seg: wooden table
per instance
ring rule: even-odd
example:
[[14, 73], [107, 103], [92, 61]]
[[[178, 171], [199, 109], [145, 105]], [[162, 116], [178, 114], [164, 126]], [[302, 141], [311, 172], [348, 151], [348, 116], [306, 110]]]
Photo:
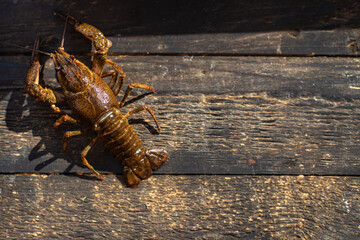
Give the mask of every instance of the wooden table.
[[[247, 1], [91, 1], [25, 1], [1, 1], [0, 44], [0, 218], [0, 238], [23, 239], [77, 238], [84, 239], [128, 239], [132, 238], [201, 239], [360, 239], [360, 178], [360, 70], [359, 49], [360, 4], [356, 1], [258, 1], [254, 4]], [[133, 91], [123, 112], [144, 104], [154, 107], [163, 132], [157, 135], [152, 119], [146, 114], [133, 115], [131, 122], [146, 146], [166, 148], [170, 155], [168, 162], [149, 179], [144, 181], [135, 189], [127, 188], [122, 179], [122, 166], [98, 143], [89, 154], [88, 161], [105, 176], [105, 181], [99, 181], [81, 164], [80, 153], [94, 135], [74, 137], [70, 140], [68, 155], [61, 150], [62, 134], [67, 130], [79, 127], [64, 124], [56, 131], [52, 126], [58, 115], [52, 112], [48, 105], [36, 102], [25, 93], [23, 85], [31, 53], [8, 47], [4, 42], [30, 46], [40, 33], [43, 51], [53, 51], [59, 46], [64, 23], [50, 14], [52, 8], [66, 11], [70, 8], [72, 15], [101, 29], [113, 42], [110, 58], [121, 66], [127, 75], [125, 83], [138, 82], [154, 86], [156, 94], [149, 94], [141, 89]], [[66, 34], [65, 48], [87, 63], [90, 64], [91, 43], [70, 27]], [[44, 56], [42, 78], [48, 86], [57, 87], [52, 62]]]

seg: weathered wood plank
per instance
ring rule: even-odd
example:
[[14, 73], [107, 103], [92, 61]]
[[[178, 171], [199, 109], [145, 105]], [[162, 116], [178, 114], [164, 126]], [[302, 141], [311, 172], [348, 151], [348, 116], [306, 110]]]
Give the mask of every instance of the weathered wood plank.
[[[308, 2], [275, 0], [250, 2], [246, 1], [143, 1], [59, 1], [49, 0], [37, 2], [26, 0], [0, 2], [2, 13], [0, 20], [0, 108], [0, 212], [0, 238], [77, 238], [136, 239], [167, 237], [173, 239], [360, 239], [359, 210], [359, 177], [318, 177], [305, 175], [360, 175], [359, 146], [360, 103], [359, 60], [354, 58], [245, 57], [249, 55], [267, 56], [271, 55], [286, 56], [293, 55], [358, 56], [360, 7], [359, 2], [333, 0]], [[123, 112], [142, 104], [153, 105], [162, 127], [162, 135], [157, 135], [151, 118], [146, 115], [134, 116], [133, 124], [146, 146], [165, 147], [170, 153], [170, 160], [155, 175], [136, 189], [126, 188], [121, 175], [121, 165], [98, 144], [89, 155], [89, 161], [99, 170], [105, 173], [105, 182], [96, 181], [94, 176], [86, 174], [15, 175], [16, 172], [89, 173], [81, 164], [79, 153], [90, 140], [90, 136], [75, 138], [70, 142], [71, 155], [61, 152], [61, 135], [66, 130], [77, 128], [73, 126], [62, 126], [59, 132], [51, 127], [57, 116], [45, 105], [35, 102], [24, 94], [23, 85], [30, 54], [15, 54], [4, 42], [30, 45], [38, 34], [42, 34], [42, 50], [53, 51], [59, 44], [64, 22], [51, 16], [50, 8], [72, 11], [73, 15], [100, 28], [113, 42], [112, 55], [134, 55], [110, 57], [124, 68], [127, 75], [127, 83], [135, 81], [153, 85], [158, 93], [148, 96], [142, 91], [135, 91]], [[69, 27], [65, 49], [81, 54], [89, 64], [85, 53], [90, 52], [91, 43]], [[51, 63], [46, 61], [43, 74], [50, 87], [57, 87]], [[306, 174], [297, 176], [274, 176], [282, 174]]]
[[[142, 119], [146, 119], [144, 124], [134, 124], [146, 146], [165, 147], [171, 154], [169, 162], [158, 171], [158, 173], [175, 174], [325, 174], [360, 175], [359, 154], [359, 100], [359, 67], [357, 58], [310, 58], [246, 57], [149, 57], [128, 56], [111, 58], [123, 67], [127, 75], [127, 82], [140, 82], [153, 85], [157, 93], [135, 101], [131, 100], [125, 111], [142, 104], [153, 105], [162, 127], [162, 135], [148, 134], [155, 131], [153, 121], [146, 115], [139, 115], [134, 123], [144, 123]], [[25, 70], [20, 67], [27, 65], [23, 57], [16, 57], [9, 69], [7, 64], [0, 68], [1, 84], [1, 134], [1, 172], [87, 172], [80, 162], [79, 153], [89, 141], [89, 137], [71, 139], [71, 147], [75, 152], [69, 155], [61, 152], [61, 135], [68, 127], [62, 127], [60, 131], [53, 130], [52, 124], [57, 117], [47, 107], [25, 97], [22, 84]], [[89, 159], [100, 171], [120, 173], [122, 167], [109, 155], [104, 154], [100, 143], [89, 155]], [[48, 61], [44, 71], [44, 78], [49, 80], [52, 85], [55, 77]], [[133, 97], [141, 95], [144, 91], [135, 91]], [[7, 79], [10, 74], [13, 78]]]
[[[350, 103], [334, 102], [311, 98], [299, 98], [283, 100], [269, 98], [265, 95], [247, 95], [235, 96], [219, 95], [205, 96], [201, 95], [177, 97], [162, 95], [149, 100], [155, 108], [162, 127], [162, 135], [151, 135], [149, 131], [154, 132], [154, 124], [146, 115], [137, 117], [147, 119], [144, 126], [138, 123], [135, 127], [146, 146], [165, 147], [170, 153], [171, 159], [158, 173], [217, 174], [330, 174], [360, 175], [359, 156], [359, 100]], [[64, 154], [61, 149], [61, 137], [64, 131], [77, 128], [62, 127], [60, 132], [53, 129], [52, 124], [57, 117], [47, 108], [30, 104], [24, 112], [9, 108], [2, 111], [6, 117], [1, 128], [1, 172], [31, 172], [35, 171], [46, 172], [88, 172], [81, 164], [79, 154], [89, 141], [90, 137], [75, 137], [71, 140], [70, 149], [75, 151], [71, 154]], [[109, 172], [121, 172], [120, 165], [109, 155], [104, 153], [100, 143], [89, 155], [89, 159], [97, 169]], [[13, 94], [13, 101], [19, 99], [19, 95]]]
[[[54, 18], [49, 9], [56, 8], [66, 10], [70, 8], [73, 15], [82, 20], [95, 25], [111, 38], [114, 44], [111, 53], [178, 53], [189, 54], [193, 53], [214, 54], [283, 54], [350, 55], [358, 55], [360, 33], [358, 26], [360, 11], [360, 4], [355, 1], [351, 3], [340, 1], [303, 2], [295, 1], [257, 1], [253, 3], [246, 1], [200, 1], [194, 2], [184, 1], [180, 4], [172, 1], [163, 1], [151, 2], [142, 0], [127, 2], [129, 1], [94, 1], [89, 5], [88, 1], [47, 1], [35, 2], [27, 0], [19, 2], [1, 2], [0, 7], [3, 11], [3, 15], [0, 21], [0, 42], [15, 42], [21, 45], [31, 45], [38, 34], [43, 35], [42, 48], [47, 51], [51, 51], [60, 44], [64, 21]], [[69, 51], [84, 52], [91, 52], [91, 43], [69, 27], [65, 46]], [[0, 44], [0, 52], [10, 52], [17, 51], [4, 44]]]
[[[331, 100], [346, 100], [359, 99], [360, 95], [359, 89], [360, 63], [359, 58], [327, 57], [247, 57], [193, 56], [113, 56], [109, 58], [123, 68], [127, 76], [125, 84], [132, 82], [140, 82], [154, 86], [158, 94], [174, 94], [178, 95], [198, 93], [209, 94], [229, 94], [258, 93], [265, 92], [274, 97], [298, 97], [315, 96]], [[7, 90], [16, 87], [23, 88], [24, 80], [29, 64], [29, 56], [0, 56], [0, 87]], [[43, 77], [52, 87], [56, 83], [53, 63], [49, 58], [44, 64]], [[91, 64], [87, 57], [81, 57], [87, 64]]]
[[310, 177], [282, 176], [155, 176], [145, 182], [137, 189], [126, 188], [115, 176], [107, 176], [106, 181], [93, 181], [84, 176], [67, 176], [61, 175], [39, 176], [26, 176], [0, 175], [0, 193], [1, 205], [0, 238], [95, 238], [120, 239], [166, 238], [177, 239], [295, 239], [356, 239], [360, 237], [359, 220], [359, 194], [359, 177]]
[[113, 53], [137, 53], [160, 54], [224, 54], [234, 55], [239, 54], [248, 55], [260, 55], [264, 54], [275, 55], [359, 55], [359, 47], [360, 31], [357, 29], [336, 29], [334, 30], [304, 30], [254, 33], [229, 33], [207, 34], [170, 35], [144, 36], [124, 36], [120, 35], [113, 37], [109, 37], [113, 43], [113, 47], [109, 51]]

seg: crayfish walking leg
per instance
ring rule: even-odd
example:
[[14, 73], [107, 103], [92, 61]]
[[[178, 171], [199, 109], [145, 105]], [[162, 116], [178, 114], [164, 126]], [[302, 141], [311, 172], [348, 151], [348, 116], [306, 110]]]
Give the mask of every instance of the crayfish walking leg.
[[148, 111], [148, 112], [152, 117], [157, 126], [158, 131], [160, 134], [161, 130], [157, 120], [153, 110], [151, 110], [153, 109], [147, 106], [139, 106], [141, 107], [137, 107], [137, 108], [132, 110], [127, 113], [126, 113], [124, 117], [127, 118], [131, 115], [135, 114], [136, 113], [144, 110]]

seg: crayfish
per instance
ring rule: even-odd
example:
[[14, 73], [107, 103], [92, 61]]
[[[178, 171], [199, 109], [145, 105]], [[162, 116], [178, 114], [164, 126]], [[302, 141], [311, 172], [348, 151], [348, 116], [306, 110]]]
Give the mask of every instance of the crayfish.
[[[85, 148], [81, 153], [82, 163], [86, 166], [103, 181], [103, 177], [87, 162], [86, 156], [91, 148], [98, 140], [102, 140], [105, 147], [121, 162], [124, 167], [123, 175], [128, 186], [133, 187], [137, 186], [141, 180], [148, 178], [152, 175], [152, 171], [157, 169], [167, 161], [168, 155], [164, 149], [145, 149], [127, 119], [132, 114], [145, 110], [152, 116], [160, 134], [160, 129], [153, 110], [146, 106], [141, 106], [123, 115], [120, 111], [133, 88], [138, 88], [155, 92], [151, 86], [139, 83], [133, 83], [129, 84], [120, 103], [116, 98], [123, 84], [125, 77], [123, 70], [116, 64], [107, 58], [107, 52], [112, 45], [111, 41], [104, 36], [102, 32], [93, 26], [80, 21], [66, 13], [52, 10], [54, 14], [66, 21], [64, 32], [68, 24], [72, 25], [76, 30], [92, 41], [94, 48], [92, 68], [90, 69], [80, 61], [65, 51], [63, 46], [64, 34], [61, 45], [55, 53], [45, 53], [39, 50], [39, 38], [35, 41], [30, 66], [26, 79], [26, 90], [35, 100], [48, 103], [54, 112], [62, 114], [54, 124], [55, 129], [64, 122], [86, 126], [83, 130], [67, 131], [63, 136], [62, 150], [67, 151], [68, 140], [70, 137], [83, 134], [90, 131], [95, 131], [97, 135]], [[54, 63], [57, 79], [61, 86], [62, 92], [42, 87], [39, 83], [39, 74], [41, 66], [39, 62], [39, 52], [49, 55]], [[65, 101], [71, 109], [60, 109], [57, 104]], [[112, 70], [104, 71], [105, 64], [111, 66]], [[102, 79], [111, 76], [111, 80], [108, 84]]]

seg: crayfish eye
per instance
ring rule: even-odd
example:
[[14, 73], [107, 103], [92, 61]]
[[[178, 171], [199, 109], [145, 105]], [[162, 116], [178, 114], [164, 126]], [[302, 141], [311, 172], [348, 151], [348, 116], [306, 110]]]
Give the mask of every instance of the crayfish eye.
[[58, 67], [57, 65], [55, 69], [57, 70], [61, 70], [62, 67], [59, 65]]

